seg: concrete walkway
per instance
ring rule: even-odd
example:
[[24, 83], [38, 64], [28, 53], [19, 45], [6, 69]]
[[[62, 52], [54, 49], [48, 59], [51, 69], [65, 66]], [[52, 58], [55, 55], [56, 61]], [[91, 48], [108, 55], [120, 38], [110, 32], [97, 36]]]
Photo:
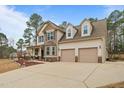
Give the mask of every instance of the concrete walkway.
[[45, 87], [46, 88], [53, 87], [58, 88], [73, 88], [92, 87], [96, 87], [103, 86], [107, 84], [114, 83], [122, 81], [124, 81], [124, 64], [123, 62], [113, 63], [110, 62], [102, 64], [98, 63], [81, 63], [61, 62], [56, 62], [54, 63], [48, 63], [37, 65], [19, 69], [12, 71], [7, 72], [2, 74], [0, 74], [0, 87], [21, 87], [23, 88], [28, 87], [32, 88], [36, 87], [41, 88]]

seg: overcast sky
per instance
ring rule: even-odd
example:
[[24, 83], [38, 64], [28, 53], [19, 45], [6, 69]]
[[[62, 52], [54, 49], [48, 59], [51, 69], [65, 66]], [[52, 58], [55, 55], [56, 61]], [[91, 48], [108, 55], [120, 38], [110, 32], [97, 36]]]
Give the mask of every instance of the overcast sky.
[[102, 19], [108, 16], [112, 11], [116, 9], [121, 10], [123, 10], [124, 8], [124, 6], [104, 6], [92, 5], [72, 6], [52, 6], [48, 5], [48, 6], [43, 5], [39, 6], [35, 5], [36, 6], [30, 5], [25, 6], [21, 5], [22, 6], [0, 6], [0, 32], [1, 32], [7, 35], [8, 38], [13, 39], [14, 39], [16, 43], [18, 39], [22, 37], [24, 30], [26, 27], [26, 22], [29, 18], [31, 14], [36, 13], [40, 14], [43, 18], [43, 20], [50, 20], [58, 24], [62, 23], [63, 21], [67, 21], [75, 25], [81, 24], [80, 23], [84, 18], [88, 18], [92, 17], [96, 18], [97, 17], [98, 19]]

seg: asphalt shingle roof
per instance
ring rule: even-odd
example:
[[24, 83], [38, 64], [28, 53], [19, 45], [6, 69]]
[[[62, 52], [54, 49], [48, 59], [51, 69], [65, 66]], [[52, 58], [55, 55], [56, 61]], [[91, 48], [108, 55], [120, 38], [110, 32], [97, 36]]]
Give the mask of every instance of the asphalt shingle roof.
[[93, 27], [92, 31], [91, 36], [89, 36], [81, 37], [81, 26], [80, 25], [78, 26], [74, 26], [78, 29], [77, 32], [73, 38], [71, 39], [66, 39], [66, 34], [63, 34], [65, 35], [61, 38], [60, 42], [66, 41], [70, 41], [81, 40], [79, 39], [84, 40], [91, 39], [101, 37], [106, 37], [107, 35], [107, 29], [106, 20], [98, 20], [100, 21], [92, 22], [91, 23], [92, 27]]

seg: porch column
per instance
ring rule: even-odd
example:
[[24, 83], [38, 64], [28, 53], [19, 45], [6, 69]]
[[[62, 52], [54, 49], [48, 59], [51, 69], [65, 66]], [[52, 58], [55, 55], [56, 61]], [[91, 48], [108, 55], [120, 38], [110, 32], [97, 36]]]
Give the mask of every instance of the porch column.
[[79, 50], [78, 52], [79, 48], [75, 48], [75, 62], [78, 62], [78, 56], [79, 56], [78, 54]]
[[39, 55], [38, 53], [39, 59], [40, 61], [41, 59], [41, 46], [39, 49]]

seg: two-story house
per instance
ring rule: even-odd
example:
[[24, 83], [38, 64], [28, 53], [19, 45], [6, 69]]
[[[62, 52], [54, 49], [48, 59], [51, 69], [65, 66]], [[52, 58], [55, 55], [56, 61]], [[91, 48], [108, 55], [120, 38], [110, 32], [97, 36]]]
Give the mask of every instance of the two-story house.
[[65, 27], [67, 28], [62, 28], [50, 21], [45, 22], [40, 28], [37, 34], [38, 37], [37, 46], [32, 47], [34, 48], [29, 48], [31, 55], [41, 60], [43, 59], [46, 61], [52, 61], [71, 62], [98, 62], [100, 63], [105, 62], [106, 58], [107, 58], [106, 43], [107, 33], [107, 29], [106, 20], [99, 20], [95, 22], [92, 22], [87, 19], [85, 19], [77, 26], [73, 26], [75, 25], [69, 24]]
[[59, 60], [58, 53], [58, 43], [60, 39], [63, 35], [64, 33], [63, 29], [58, 26], [52, 22], [50, 21], [48, 21], [44, 23], [40, 28], [37, 34], [37, 44], [38, 45], [34, 46], [28, 48], [28, 52], [29, 50], [32, 57], [33, 56], [37, 59], [48, 61], [55, 61]]

